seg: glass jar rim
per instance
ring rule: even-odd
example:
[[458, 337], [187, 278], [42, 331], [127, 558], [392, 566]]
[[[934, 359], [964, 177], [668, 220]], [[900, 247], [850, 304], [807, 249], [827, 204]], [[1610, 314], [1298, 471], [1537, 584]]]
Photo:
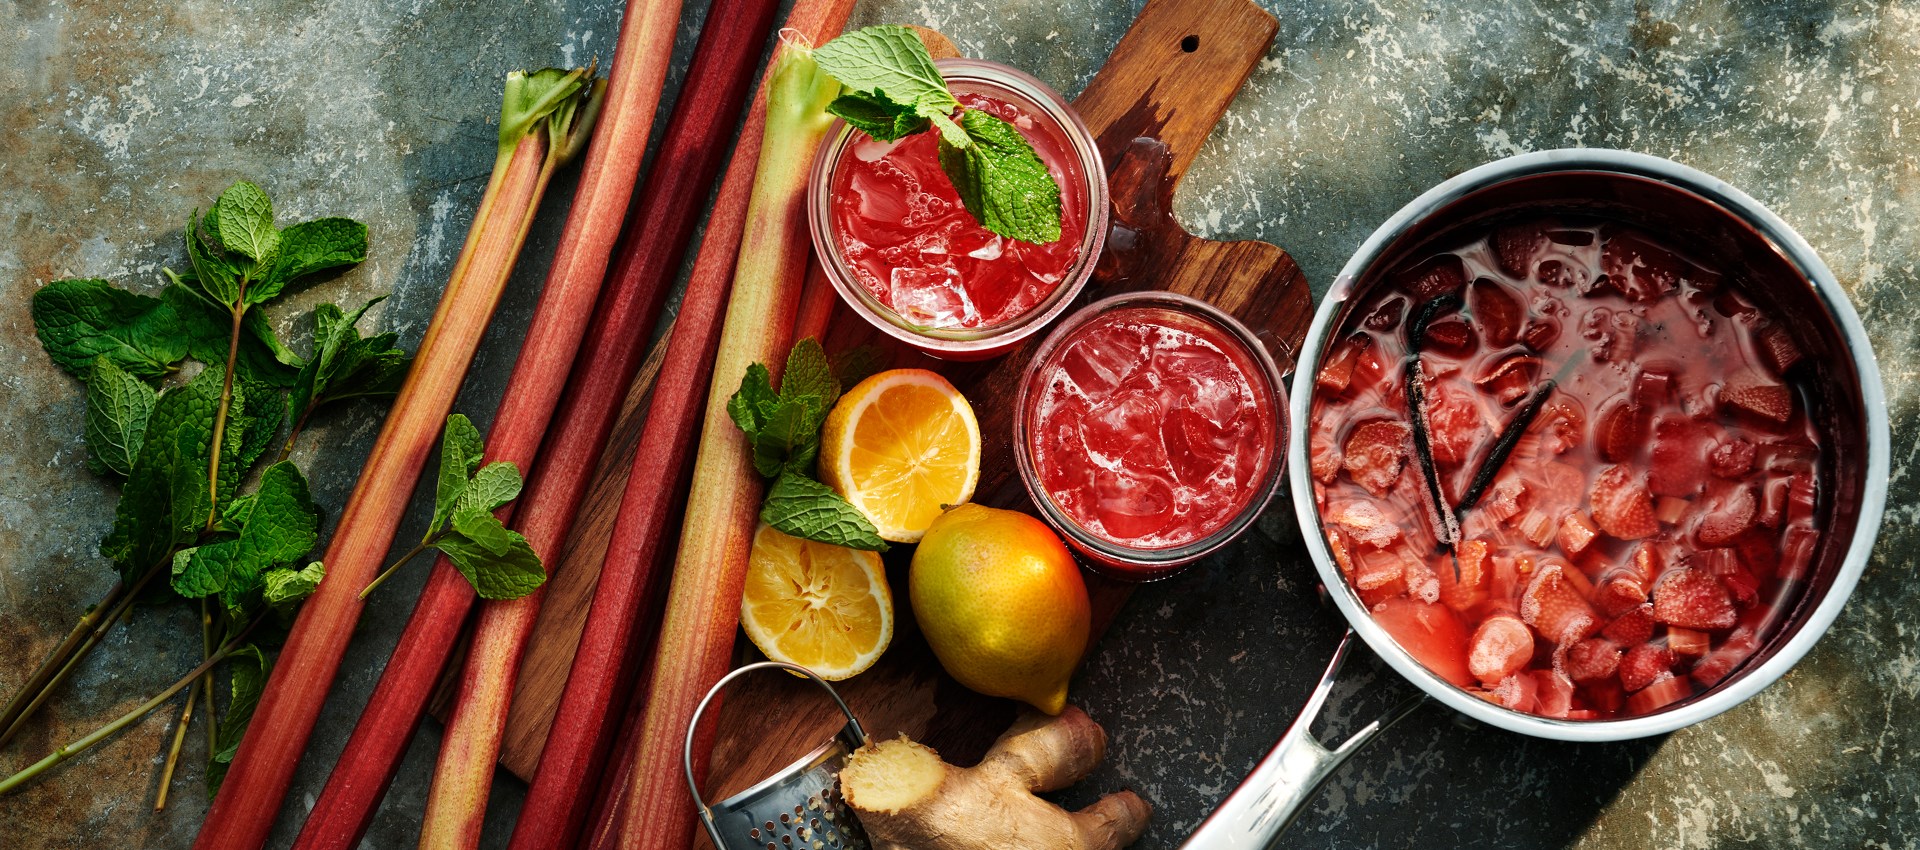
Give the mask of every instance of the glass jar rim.
[[1079, 237], [1081, 253], [1061, 283], [1039, 304], [1010, 320], [982, 328], [944, 329], [915, 325], [876, 299], [849, 271], [850, 267], [832, 230], [831, 191], [834, 172], [856, 131], [837, 118], [816, 155], [809, 181], [807, 212], [814, 251], [830, 283], [848, 305], [879, 329], [907, 343], [962, 355], [1006, 348], [1045, 327], [1069, 307], [1094, 270], [1105, 243], [1110, 216], [1106, 165], [1093, 135], [1072, 107], [1051, 87], [1019, 69], [986, 60], [951, 58], [934, 61], [947, 81], [1001, 89], [1039, 108], [1037, 113], [1056, 125], [1078, 162], [1087, 205], [1086, 220]]
[[[1054, 528], [1064, 534], [1078, 549], [1106, 565], [1141, 568], [1156, 571], [1147, 577], [1116, 575], [1134, 581], [1162, 578], [1179, 568], [1224, 547], [1253, 524], [1285, 485], [1289, 422], [1288, 387], [1269, 350], [1249, 328], [1226, 312], [1202, 300], [1171, 291], [1145, 290], [1109, 296], [1082, 307], [1057, 325], [1039, 345], [1019, 381], [1015, 403], [1013, 446], [1020, 479], [1034, 505]], [[1091, 533], [1063, 511], [1039, 481], [1029, 438], [1030, 399], [1036, 380], [1074, 333], [1094, 320], [1113, 311], [1136, 307], [1158, 307], [1193, 317], [1216, 327], [1243, 348], [1268, 388], [1268, 401], [1273, 413], [1268, 467], [1250, 500], [1226, 522], [1207, 536], [1178, 546], [1148, 548], [1127, 546]]]

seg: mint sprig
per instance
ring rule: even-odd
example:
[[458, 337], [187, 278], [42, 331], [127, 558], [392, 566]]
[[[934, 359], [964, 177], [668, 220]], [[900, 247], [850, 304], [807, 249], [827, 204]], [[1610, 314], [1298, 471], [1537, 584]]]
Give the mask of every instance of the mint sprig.
[[1061, 190], [1026, 138], [1012, 125], [988, 113], [962, 107], [947, 85], [919, 37], [909, 26], [871, 26], [839, 36], [813, 52], [817, 65], [849, 90], [829, 104], [826, 110], [879, 141], [893, 141], [936, 127], [940, 133], [939, 161], [969, 213], [985, 229], [1004, 237], [1041, 245], [1061, 239]]
[[751, 442], [756, 471], [773, 481], [759, 516], [769, 525], [794, 537], [869, 551], [887, 551], [887, 545], [869, 519], [844, 498], [812, 477], [820, 448], [820, 431], [841, 389], [835, 370], [816, 339], [801, 339], [790, 351], [778, 392], [772, 385], [770, 371], [763, 363], [752, 364], [726, 407], [730, 416]]

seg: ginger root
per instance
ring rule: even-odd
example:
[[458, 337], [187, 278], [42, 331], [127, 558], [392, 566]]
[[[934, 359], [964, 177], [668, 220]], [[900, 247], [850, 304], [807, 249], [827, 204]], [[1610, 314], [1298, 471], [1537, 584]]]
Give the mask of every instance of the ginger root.
[[1134, 842], [1145, 828], [1152, 807], [1130, 790], [1109, 794], [1087, 808], [1071, 813], [1034, 795], [1063, 788], [1086, 776], [1103, 758], [1107, 738], [1102, 728], [1080, 709], [1069, 705], [1058, 717], [1027, 710], [994, 745], [978, 766], [962, 769], [943, 762], [935, 751], [905, 737], [866, 745], [852, 755], [840, 773], [842, 793], [864, 827], [875, 850], [1116, 850]]

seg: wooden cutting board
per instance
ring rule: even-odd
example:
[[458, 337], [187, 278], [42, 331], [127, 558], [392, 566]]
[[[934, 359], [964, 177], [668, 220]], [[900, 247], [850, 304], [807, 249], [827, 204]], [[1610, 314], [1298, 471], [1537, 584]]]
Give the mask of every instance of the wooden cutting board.
[[[1109, 169], [1113, 227], [1095, 277], [1079, 298], [1083, 302], [1130, 289], [1167, 289], [1206, 300], [1249, 325], [1287, 372], [1312, 316], [1311, 290], [1290, 255], [1262, 241], [1217, 242], [1188, 235], [1171, 217], [1172, 192], [1229, 104], [1269, 47], [1279, 24], [1247, 0], [1151, 0], [1074, 106], [1096, 137]], [[887, 560], [898, 622], [892, 646], [875, 667], [837, 687], [870, 734], [887, 738], [904, 732], [959, 764], [975, 763], [1015, 716], [1014, 702], [975, 695], [944, 674], [914, 624], [904, 594], [908, 547], [897, 547]], [[770, 675], [743, 680], [725, 696], [706, 799], [721, 799], [769, 776], [833, 734], [844, 722], [833, 705], [810, 684], [795, 677]], [[946, 364], [892, 344], [849, 310], [838, 309], [825, 336], [830, 353], [864, 344], [881, 346], [894, 363], [933, 369], [947, 375], [972, 400], [984, 437], [981, 481], [975, 499], [983, 504], [1032, 510], [1016, 475], [1010, 440], [1014, 387], [1031, 355], [1032, 344], [985, 364]], [[1095, 610], [1094, 641], [1132, 591], [1132, 586], [1087, 575]]]

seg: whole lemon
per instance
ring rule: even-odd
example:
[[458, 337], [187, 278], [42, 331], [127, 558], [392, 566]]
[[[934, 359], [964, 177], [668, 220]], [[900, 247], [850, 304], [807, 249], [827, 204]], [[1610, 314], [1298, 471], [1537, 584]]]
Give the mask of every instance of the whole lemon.
[[1064, 709], [1069, 680], [1086, 648], [1090, 627], [1090, 602], [1080, 570], [1059, 537], [1041, 521], [1020, 512], [964, 504], [940, 514], [928, 528], [912, 558], [908, 584], [912, 610], [930, 646], [946, 671], [966, 687], [984, 694], [1019, 699], [1051, 715]]

